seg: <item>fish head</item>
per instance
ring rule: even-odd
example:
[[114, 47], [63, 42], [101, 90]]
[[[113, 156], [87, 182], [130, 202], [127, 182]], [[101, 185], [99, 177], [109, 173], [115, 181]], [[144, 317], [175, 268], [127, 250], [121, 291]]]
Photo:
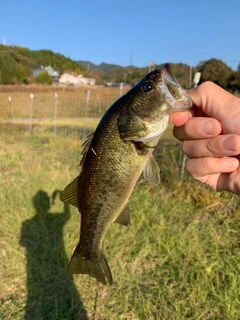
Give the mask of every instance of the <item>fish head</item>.
[[118, 121], [119, 132], [122, 139], [145, 142], [160, 137], [167, 127], [169, 120], [169, 115], [174, 112], [188, 109], [193, 106], [193, 102], [188, 96], [185, 90], [181, 86], [174, 76], [169, 65], [170, 64], [164, 64], [160, 69], [150, 72], [129, 91], [126, 95], [128, 95], [128, 102], [121, 111]]

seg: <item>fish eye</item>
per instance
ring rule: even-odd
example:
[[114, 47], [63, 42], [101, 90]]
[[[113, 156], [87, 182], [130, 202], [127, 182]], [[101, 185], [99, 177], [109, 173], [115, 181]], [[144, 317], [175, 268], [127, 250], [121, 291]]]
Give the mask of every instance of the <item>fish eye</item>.
[[154, 87], [152, 82], [147, 82], [143, 84], [142, 88], [142, 92], [147, 93], [147, 94], [152, 92], [154, 91]]

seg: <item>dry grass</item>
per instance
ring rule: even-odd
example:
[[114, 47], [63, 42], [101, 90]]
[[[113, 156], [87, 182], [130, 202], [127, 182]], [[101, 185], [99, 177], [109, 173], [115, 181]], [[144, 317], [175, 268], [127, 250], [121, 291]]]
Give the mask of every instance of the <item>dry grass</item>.
[[[88, 114], [94, 112], [99, 115], [103, 113], [119, 96], [120, 92], [119, 88], [97, 87], [93, 87], [83, 86], [79, 87], [69, 86], [71, 87], [63, 86], [47, 86], [34, 85], [30, 86], [0, 86], [0, 118], [28, 118], [30, 113], [30, 94], [34, 94], [33, 105], [33, 118], [52, 118], [54, 114], [55, 96], [55, 91], [58, 95], [58, 104], [57, 117], [80, 117], [85, 116], [86, 100], [88, 90], [91, 90], [89, 101]], [[123, 87], [122, 94], [128, 91], [130, 87]], [[11, 102], [9, 102], [9, 97], [11, 97]]]

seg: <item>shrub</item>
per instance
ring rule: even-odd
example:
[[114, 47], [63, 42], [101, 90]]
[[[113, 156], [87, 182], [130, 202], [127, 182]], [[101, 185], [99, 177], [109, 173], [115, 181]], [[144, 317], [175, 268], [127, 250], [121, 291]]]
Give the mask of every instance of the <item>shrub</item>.
[[41, 71], [37, 77], [36, 75], [35, 82], [35, 83], [40, 84], [52, 84], [52, 78], [48, 73], [48, 72], [44, 70], [45, 71]]

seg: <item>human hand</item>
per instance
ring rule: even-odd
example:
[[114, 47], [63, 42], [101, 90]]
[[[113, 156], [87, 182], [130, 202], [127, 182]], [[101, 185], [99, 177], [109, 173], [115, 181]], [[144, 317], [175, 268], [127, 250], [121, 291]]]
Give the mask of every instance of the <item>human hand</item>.
[[180, 112], [172, 115], [171, 119], [174, 125], [174, 136], [181, 141], [183, 141], [182, 148], [189, 158], [186, 163], [186, 169], [196, 180], [208, 185], [217, 191], [230, 191], [240, 195], [240, 169], [239, 165], [240, 155], [240, 99], [230, 94], [220, 87], [211, 82], [205, 82], [198, 87], [187, 92], [196, 106], [190, 111]]
[[60, 195], [62, 191], [57, 189], [52, 193], [51, 199], [52, 197], [52, 204], [56, 203], [55, 202], [55, 200], [58, 194]]

